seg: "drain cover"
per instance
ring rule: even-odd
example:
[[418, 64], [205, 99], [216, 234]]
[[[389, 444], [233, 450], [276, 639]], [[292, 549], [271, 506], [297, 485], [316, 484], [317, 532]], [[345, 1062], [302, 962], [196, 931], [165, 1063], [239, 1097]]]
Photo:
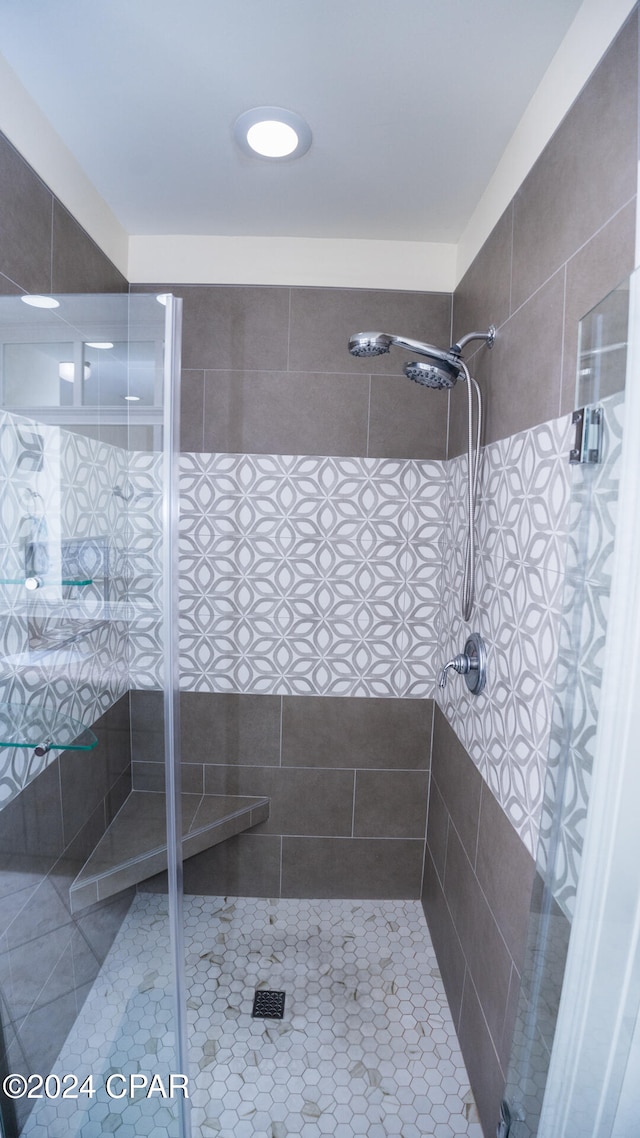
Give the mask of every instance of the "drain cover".
[[255, 993], [252, 1014], [253, 1018], [283, 1019], [284, 1014], [285, 992], [272, 990], [257, 990]]

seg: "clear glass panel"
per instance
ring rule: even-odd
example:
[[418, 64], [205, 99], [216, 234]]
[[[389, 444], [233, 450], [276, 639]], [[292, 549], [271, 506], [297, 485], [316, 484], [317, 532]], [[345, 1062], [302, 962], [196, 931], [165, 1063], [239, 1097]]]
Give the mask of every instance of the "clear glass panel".
[[580, 321], [578, 341], [578, 364], [576, 382], [576, 408], [624, 391], [628, 342], [629, 298], [629, 282], [625, 281], [613, 291]]
[[[175, 701], [175, 620], [172, 610], [170, 551], [176, 547], [175, 516], [164, 507], [172, 496], [174, 413], [180, 385], [171, 371], [177, 357], [167, 334], [176, 324], [173, 304], [162, 308], [153, 296], [58, 296], [55, 310], [28, 309], [18, 297], [0, 299], [0, 358], [3, 364], [0, 421], [0, 733], [0, 890], [4, 918], [0, 935], [1, 1074], [17, 1076], [0, 1101], [4, 1135], [158, 1134], [176, 1136], [186, 1133], [180, 1084], [183, 1044], [182, 975], [175, 972], [180, 939], [180, 833], [179, 790], [174, 774], [176, 731], [163, 731], [163, 717]], [[53, 1074], [40, 1099], [23, 1095], [25, 1078]], [[155, 783], [138, 778], [152, 763]]]
[[15, 408], [25, 406], [65, 406], [73, 404], [74, 363], [73, 358], [73, 343], [5, 343], [3, 350], [3, 385], [4, 407]]
[[624, 425], [629, 289], [626, 281], [583, 318], [580, 324], [576, 406], [602, 411], [603, 434], [600, 461], [571, 466], [571, 492], [562, 615], [548, 763], [529, 934], [506, 1092], [511, 1118], [510, 1138], [532, 1138], [537, 1135], [555, 1030], [575, 907], [591, 782], [611, 584], [611, 568], [616, 527], [621, 445]]

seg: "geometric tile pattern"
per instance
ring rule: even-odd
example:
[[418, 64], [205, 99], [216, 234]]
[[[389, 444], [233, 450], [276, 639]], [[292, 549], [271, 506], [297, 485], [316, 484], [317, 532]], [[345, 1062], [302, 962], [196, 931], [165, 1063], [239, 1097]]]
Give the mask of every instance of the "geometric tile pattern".
[[603, 668], [618, 502], [621, 448], [624, 419], [624, 392], [599, 401], [604, 411], [602, 461], [596, 465], [572, 466], [565, 583], [562, 603], [555, 696], [552, 707], [549, 761], [541, 827], [540, 866], [561, 908], [571, 920], [573, 913], [589, 798]]
[[459, 595], [463, 569], [465, 513], [464, 483], [467, 457], [452, 460], [447, 488], [442, 605], [438, 657], [443, 661], [462, 650], [470, 631], [478, 631], [486, 641], [488, 656], [487, 685], [480, 697], [471, 696], [463, 680], [454, 675], [437, 695], [442, 710], [530, 852], [535, 856], [542, 804], [562, 602], [570, 488], [570, 418], [566, 416], [483, 448], [477, 518], [478, 553], [475, 611], [469, 624], [459, 614]]
[[[50, 707], [90, 725], [127, 690], [127, 627], [117, 612], [106, 613], [104, 565], [108, 563], [110, 595], [117, 598], [125, 591], [123, 553], [126, 541], [126, 507], [112, 491], [126, 475], [126, 452], [57, 428], [0, 412], [0, 575], [3, 579], [24, 580], [26, 547], [46, 559], [46, 578], [54, 582], [31, 594], [18, 584], [0, 584], [0, 700]], [[0, 749], [0, 803], [9, 801], [56, 756], [54, 751], [39, 759], [31, 751], [14, 748]], [[74, 544], [76, 558], [84, 542], [86, 560], [91, 538], [103, 543], [103, 552], [94, 566], [101, 575], [93, 585], [79, 588], [57, 584], [70, 566], [69, 551]], [[29, 458], [38, 442], [38, 462], [25, 462], [25, 440], [29, 441]], [[74, 629], [71, 639], [64, 631]]]
[[470, 631], [480, 631], [490, 652], [487, 687], [479, 698], [471, 697], [463, 681], [454, 676], [438, 698], [446, 716], [532, 855], [536, 852], [548, 748], [562, 602], [570, 494], [569, 415], [483, 448], [477, 521], [478, 553], [476, 607], [469, 625], [459, 615], [465, 529], [464, 456], [448, 462], [260, 455], [188, 454], [181, 456], [180, 616], [181, 686], [187, 690], [358, 696], [432, 697], [440, 664], [462, 649]]
[[[194, 1138], [273, 1138], [365, 1135], [369, 1138], [481, 1137], [482, 1132], [420, 903], [408, 901], [310, 901], [186, 896], [184, 925], [189, 1027], [191, 1113]], [[171, 1015], [166, 897], [139, 893], [53, 1070], [122, 1070], [128, 1058], [138, 1071], [171, 1070], [163, 1027]], [[62, 1103], [37, 1104], [23, 1132], [29, 1138], [58, 1138], [68, 1135], [96, 1138], [108, 1131], [123, 1136], [175, 1134], [167, 1108], [152, 1099], [133, 1105], [96, 1101], [82, 1117]], [[251, 1018], [255, 989], [286, 991], [283, 1021]], [[162, 1122], [155, 1112], [165, 1110]]]
[[130, 452], [128, 456], [128, 476], [129, 496], [127, 516], [128, 520], [128, 597], [131, 608], [131, 622], [129, 632], [129, 661], [130, 687], [137, 689], [161, 689], [163, 684], [162, 563], [163, 544], [162, 485], [162, 454]]
[[187, 690], [355, 696], [427, 696], [433, 689], [435, 663], [432, 652], [439, 601], [444, 463], [302, 456], [188, 454], [181, 457], [180, 615], [181, 683]]

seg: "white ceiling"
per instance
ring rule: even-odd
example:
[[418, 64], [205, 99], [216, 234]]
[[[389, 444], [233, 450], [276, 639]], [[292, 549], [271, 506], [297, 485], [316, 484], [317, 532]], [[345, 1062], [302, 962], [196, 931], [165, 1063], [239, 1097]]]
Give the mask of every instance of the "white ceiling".
[[[0, 0], [0, 50], [129, 234], [195, 234], [349, 238], [457, 242], [530, 99], [580, 5], [580, 0]], [[233, 141], [233, 124], [240, 112], [260, 104], [285, 106], [303, 114], [313, 131], [312, 147], [302, 159], [275, 164], [247, 158]]]

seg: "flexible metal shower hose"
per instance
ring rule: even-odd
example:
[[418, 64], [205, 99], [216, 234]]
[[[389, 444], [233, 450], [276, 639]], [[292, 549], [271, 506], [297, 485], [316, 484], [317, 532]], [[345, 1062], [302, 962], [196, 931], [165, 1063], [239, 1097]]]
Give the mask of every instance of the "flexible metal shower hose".
[[[462, 588], [462, 616], [465, 621], [470, 621], [475, 598], [476, 550], [475, 543], [475, 519], [480, 457], [480, 445], [482, 421], [482, 396], [476, 380], [472, 378], [464, 362], [459, 360], [467, 381], [468, 401], [468, 461], [467, 480], [468, 484], [467, 535]], [[472, 385], [475, 390], [477, 401], [477, 417], [475, 453], [473, 443], [473, 398]]]

